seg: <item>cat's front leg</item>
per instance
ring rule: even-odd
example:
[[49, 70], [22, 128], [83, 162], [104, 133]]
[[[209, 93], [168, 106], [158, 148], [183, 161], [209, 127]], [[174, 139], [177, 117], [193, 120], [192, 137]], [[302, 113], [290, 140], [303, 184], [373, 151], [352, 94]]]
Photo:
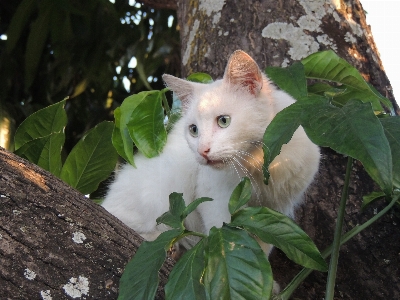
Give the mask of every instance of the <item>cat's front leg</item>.
[[208, 166], [200, 166], [199, 171], [196, 189], [196, 197], [210, 197], [214, 201], [202, 203], [197, 209], [202, 219], [205, 234], [209, 234], [210, 229], [214, 226], [218, 228], [222, 227], [223, 223], [229, 223], [231, 219], [228, 206], [231, 194], [236, 186], [241, 181], [236, 175], [234, 176], [223, 170], [214, 169]]

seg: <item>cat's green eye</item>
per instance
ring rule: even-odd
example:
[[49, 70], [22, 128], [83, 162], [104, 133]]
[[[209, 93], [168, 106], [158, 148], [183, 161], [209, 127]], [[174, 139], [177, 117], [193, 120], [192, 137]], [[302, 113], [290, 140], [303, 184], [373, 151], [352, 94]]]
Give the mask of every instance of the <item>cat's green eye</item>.
[[194, 137], [197, 137], [198, 135], [198, 129], [196, 125], [195, 124], [191, 124], [190, 126], [189, 124], [189, 130], [190, 134]]
[[222, 115], [217, 117], [217, 123], [219, 127], [224, 128], [228, 127], [230, 125], [231, 121], [231, 117], [227, 115]]

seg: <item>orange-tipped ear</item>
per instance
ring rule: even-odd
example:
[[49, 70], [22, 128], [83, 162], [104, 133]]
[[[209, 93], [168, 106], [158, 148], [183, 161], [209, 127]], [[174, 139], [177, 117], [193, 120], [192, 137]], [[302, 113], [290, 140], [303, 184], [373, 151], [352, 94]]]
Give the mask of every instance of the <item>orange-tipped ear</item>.
[[229, 59], [224, 75], [224, 80], [228, 83], [232, 85], [238, 85], [246, 90], [253, 95], [258, 96], [263, 84], [263, 78], [260, 70], [256, 62], [245, 52], [241, 50], [236, 50]]

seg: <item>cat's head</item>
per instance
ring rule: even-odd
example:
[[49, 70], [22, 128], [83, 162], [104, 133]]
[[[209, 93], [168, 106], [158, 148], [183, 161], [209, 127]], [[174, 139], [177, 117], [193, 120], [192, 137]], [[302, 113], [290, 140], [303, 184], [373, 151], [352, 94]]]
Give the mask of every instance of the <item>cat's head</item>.
[[202, 164], [207, 164], [216, 168], [221, 168], [228, 165], [241, 165], [247, 165], [256, 159], [260, 161], [261, 141], [266, 127], [273, 118], [272, 105], [269, 95], [270, 89], [268, 81], [262, 73], [254, 60], [245, 52], [238, 50], [233, 53], [228, 62], [223, 78], [212, 83], [205, 84], [190, 82], [167, 74], [162, 77], [172, 91], [176, 93], [182, 103], [183, 117], [185, 124], [185, 135], [190, 148], [195, 152], [197, 160]]

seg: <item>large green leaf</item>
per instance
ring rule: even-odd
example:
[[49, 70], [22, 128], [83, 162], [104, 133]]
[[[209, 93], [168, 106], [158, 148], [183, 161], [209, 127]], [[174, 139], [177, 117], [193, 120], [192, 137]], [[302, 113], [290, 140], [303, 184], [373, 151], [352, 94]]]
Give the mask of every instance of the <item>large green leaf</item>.
[[[130, 119], [132, 113], [138, 105], [148, 94], [154, 92], [140, 92], [142, 93], [135, 94], [128, 97], [124, 100], [119, 109], [114, 112], [115, 122], [115, 129], [113, 133], [113, 143], [115, 147], [123, 158], [127, 160], [131, 165], [135, 166], [134, 163], [133, 150], [134, 144], [132, 138], [130, 137], [127, 125]], [[125, 154], [122, 154], [122, 147]], [[119, 129], [120, 134], [116, 133]], [[120, 144], [122, 140], [122, 145]]]
[[393, 184], [398, 188], [400, 188], [400, 116], [396, 116], [392, 117], [379, 119], [382, 125], [386, 136], [389, 142], [392, 156], [393, 168]]
[[249, 207], [238, 211], [232, 217], [231, 226], [235, 226], [242, 227], [251, 233], [256, 235], [263, 241], [269, 244], [272, 244], [279, 248], [293, 261], [305, 267], [323, 271], [327, 271], [327, 265], [321, 256], [316, 246], [303, 230], [288, 217], [266, 207]]
[[346, 85], [350, 91], [346, 98], [342, 98], [342, 103], [352, 99], [358, 99], [364, 102], [371, 102], [374, 110], [378, 111], [382, 111], [381, 102], [393, 111], [393, 108], [389, 100], [382, 96], [373, 88], [368, 84], [357, 70], [357, 69], [338, 56], [331, 50], [325, 51], [315, 53], [302, 60], [304, 67], [306, 77], [316, 79], [328, 80]]
[[121, 156], [134, 166], [133, 149], [134, 143], [142, 153], [149, 157], [155, 156], [159, 154], [166, 142], [166, 131], [163, 124], [164, 116], [162, 105], [161, 91], [144, 91], [130, 96], [125, 99], [119, 108], [115, 112], [115, 128], [113, 134], [113, 145]]
[[353, 100], [347, 103], [341, 108], [336, 107], [323, 102], [314, 104], [310, 110], [303, 110], [301, 116], [302, 120], [301, 124], [304, 128], [309, 138], [315, 143], [320, 146], [329, 147], [338, 152], [352, 157], [361, 161], [369, 175], [373, 178], [385, 193], [391, 194], [392, 188], [392, 159], [390, 147], [381, 124], [378, 119], [374, 114], [369, 103], [362, 103], [361, 101]]
[[303, 63], [297, 62], [287, 68], [271, 67], [266, 68], [266, 73], [270, 79], [282, 89], [288, 93], [296, 99], [299, 99], [307, 96], [307, 85]]
[[[263, 139], [264, 163], [263, 171], [264, 177], [264, 183], [268, 184], [269, 179], [270, 175], [268, 168], [269, 165], [280, 152], [283, 144], [288, 143], [292, 137], [294, 133], [300, 125], [301, 121], [301, 114], [303, 110], [308, 109], [297, 101], [296, 103], [279, 112], [268, 126], [264, 134]], [[327, 102], [327, 100], [321, 97], [322, 101]], [[316, 95], [317, 101], [321, 101]]]
[[67, 123], [67, 116], [64, 107], [67, 100], [64, 100], [49, 106], [34, 113], [24, 120], [18, 128], [15, 134], [15, 144], [16, 154], [27, 159], [54, 174], [54, 175], [59, 176], [62, 164], [61, 159], [61, 153], [65, 138], [64, 133], [64, 129]]
[[204, 283], [206, 290], [207, 299], [268, 299], [271, 295], [273, 281], [271, 269], [270, 265], [265, 254], [261, 249], [258, 243], [246, 232], [240, 229], [224, 226], [218, 229], [213, 227], [210, 231], [206, 253], [207, 264], [204, 276]]
[[139, 300], [153, 300], [157, 290], [159, 280], [158, 273], [166, 257], [167, 249], [171, 246], [171, 242], [183, 232], [177, 229], [164, 232], [154, 241], [149, 242], [145, 241], [142, 243], [131, 261], [128, 263], [122, 276], [120, 282], [118, 300]]
[[137, 147], [144, 155], [150, 158], [160, 154], [167, 140], [167, 134], [164, 125], [164, 111], [162, 105], [162, 101], [161, 92], [153, 92], [155, 93], [150, 93], [139, 102], [135, 110], [133, 110], [129, 121], [127, 125], [129, 134]]
[[100, 182], [106, 179], [114, 169], [117, 161], [118, 156], [112, 144], [111, 139], [113, 128], [113, 123], [105, 121], [99, 124], [88, 132], [75, 146], [70, 153], [65, 162], [61, 172], [61, 179], [84, 194], [89, 194], [97, 189]]
[[[125, 145], [120, 128], [121, 110], [120, 106], [114, 110], [114, 116], [115, 120], [114, 127], [112, 135], [112, 143], [118, 154], [128, 162], [135, 167], [134, 163], [133, 156], [133, 142], [131, 141], [130, 143], [126, 143], [126, 148], [130, 150], [125, 151]], [[130, 133], [126, 132], [129, 138], [130, 140], [129, 134]]]
[[[330, 148], [342, 154], [350, 156], [361, 161], [369, 174], [388, 195], [392, 191], [392, 155], [388, 140], [385, 135], [381, 124], [373, 112], [370, 104], [355, 100], [350, 101], [340, 108], [330, 104], [326, 98], [317, 96], [302, 99], [278, 113], [266, 130], [264, 137], [264, 158], [265, 168], [280, 152], [281, 146], [289, 141], [299, 124], [303, 126], [309, 138], [317, 145]], [[267, 180], [269, 174], [265, 171], [264, 175]]]
[[36, 11], [37, 5], [37, 0], [24, 0], [20, 2], [16, 11], [12, 17], [7, 33], [7, 38], [6, 49], [8, 53], [11, 53], [18, 41], [20, 37], [22, 32], [27, 24], [30, 20], [31, 15]]
[[236, 187], [232, 193], [228, 205], [230, 214], [233, 214], [239, 209], [243, 206], [247, 204], [251, 197], [252, 191], [252, 187], [250, 179], [246, 177], [243, 177], [241, 181]]
[[204, 239], [197, 243], [194, 247], [186, 252], [175, 265], [169, 276], [168, 282], [165, 286], [166, 299], [177, 300], [181, 299], [184, 300], [194, 299], [198, 300], [202, 300], [206, 298], [205, 292], [205, 288], [201, 281], [205, 265], [204, 245], [205, 241]]
[[50, 135], [40, 138], [31, 141], [26, 143], [21, 147], [15, 151], [16, 154], [34, 163], [44, 169], [47, 170], [56, 176], [60, 176], [61, 166], [62, 168], [61, 153], [62, 147], [65, 141], [65, 136], [64, 132], [54, 133]]

